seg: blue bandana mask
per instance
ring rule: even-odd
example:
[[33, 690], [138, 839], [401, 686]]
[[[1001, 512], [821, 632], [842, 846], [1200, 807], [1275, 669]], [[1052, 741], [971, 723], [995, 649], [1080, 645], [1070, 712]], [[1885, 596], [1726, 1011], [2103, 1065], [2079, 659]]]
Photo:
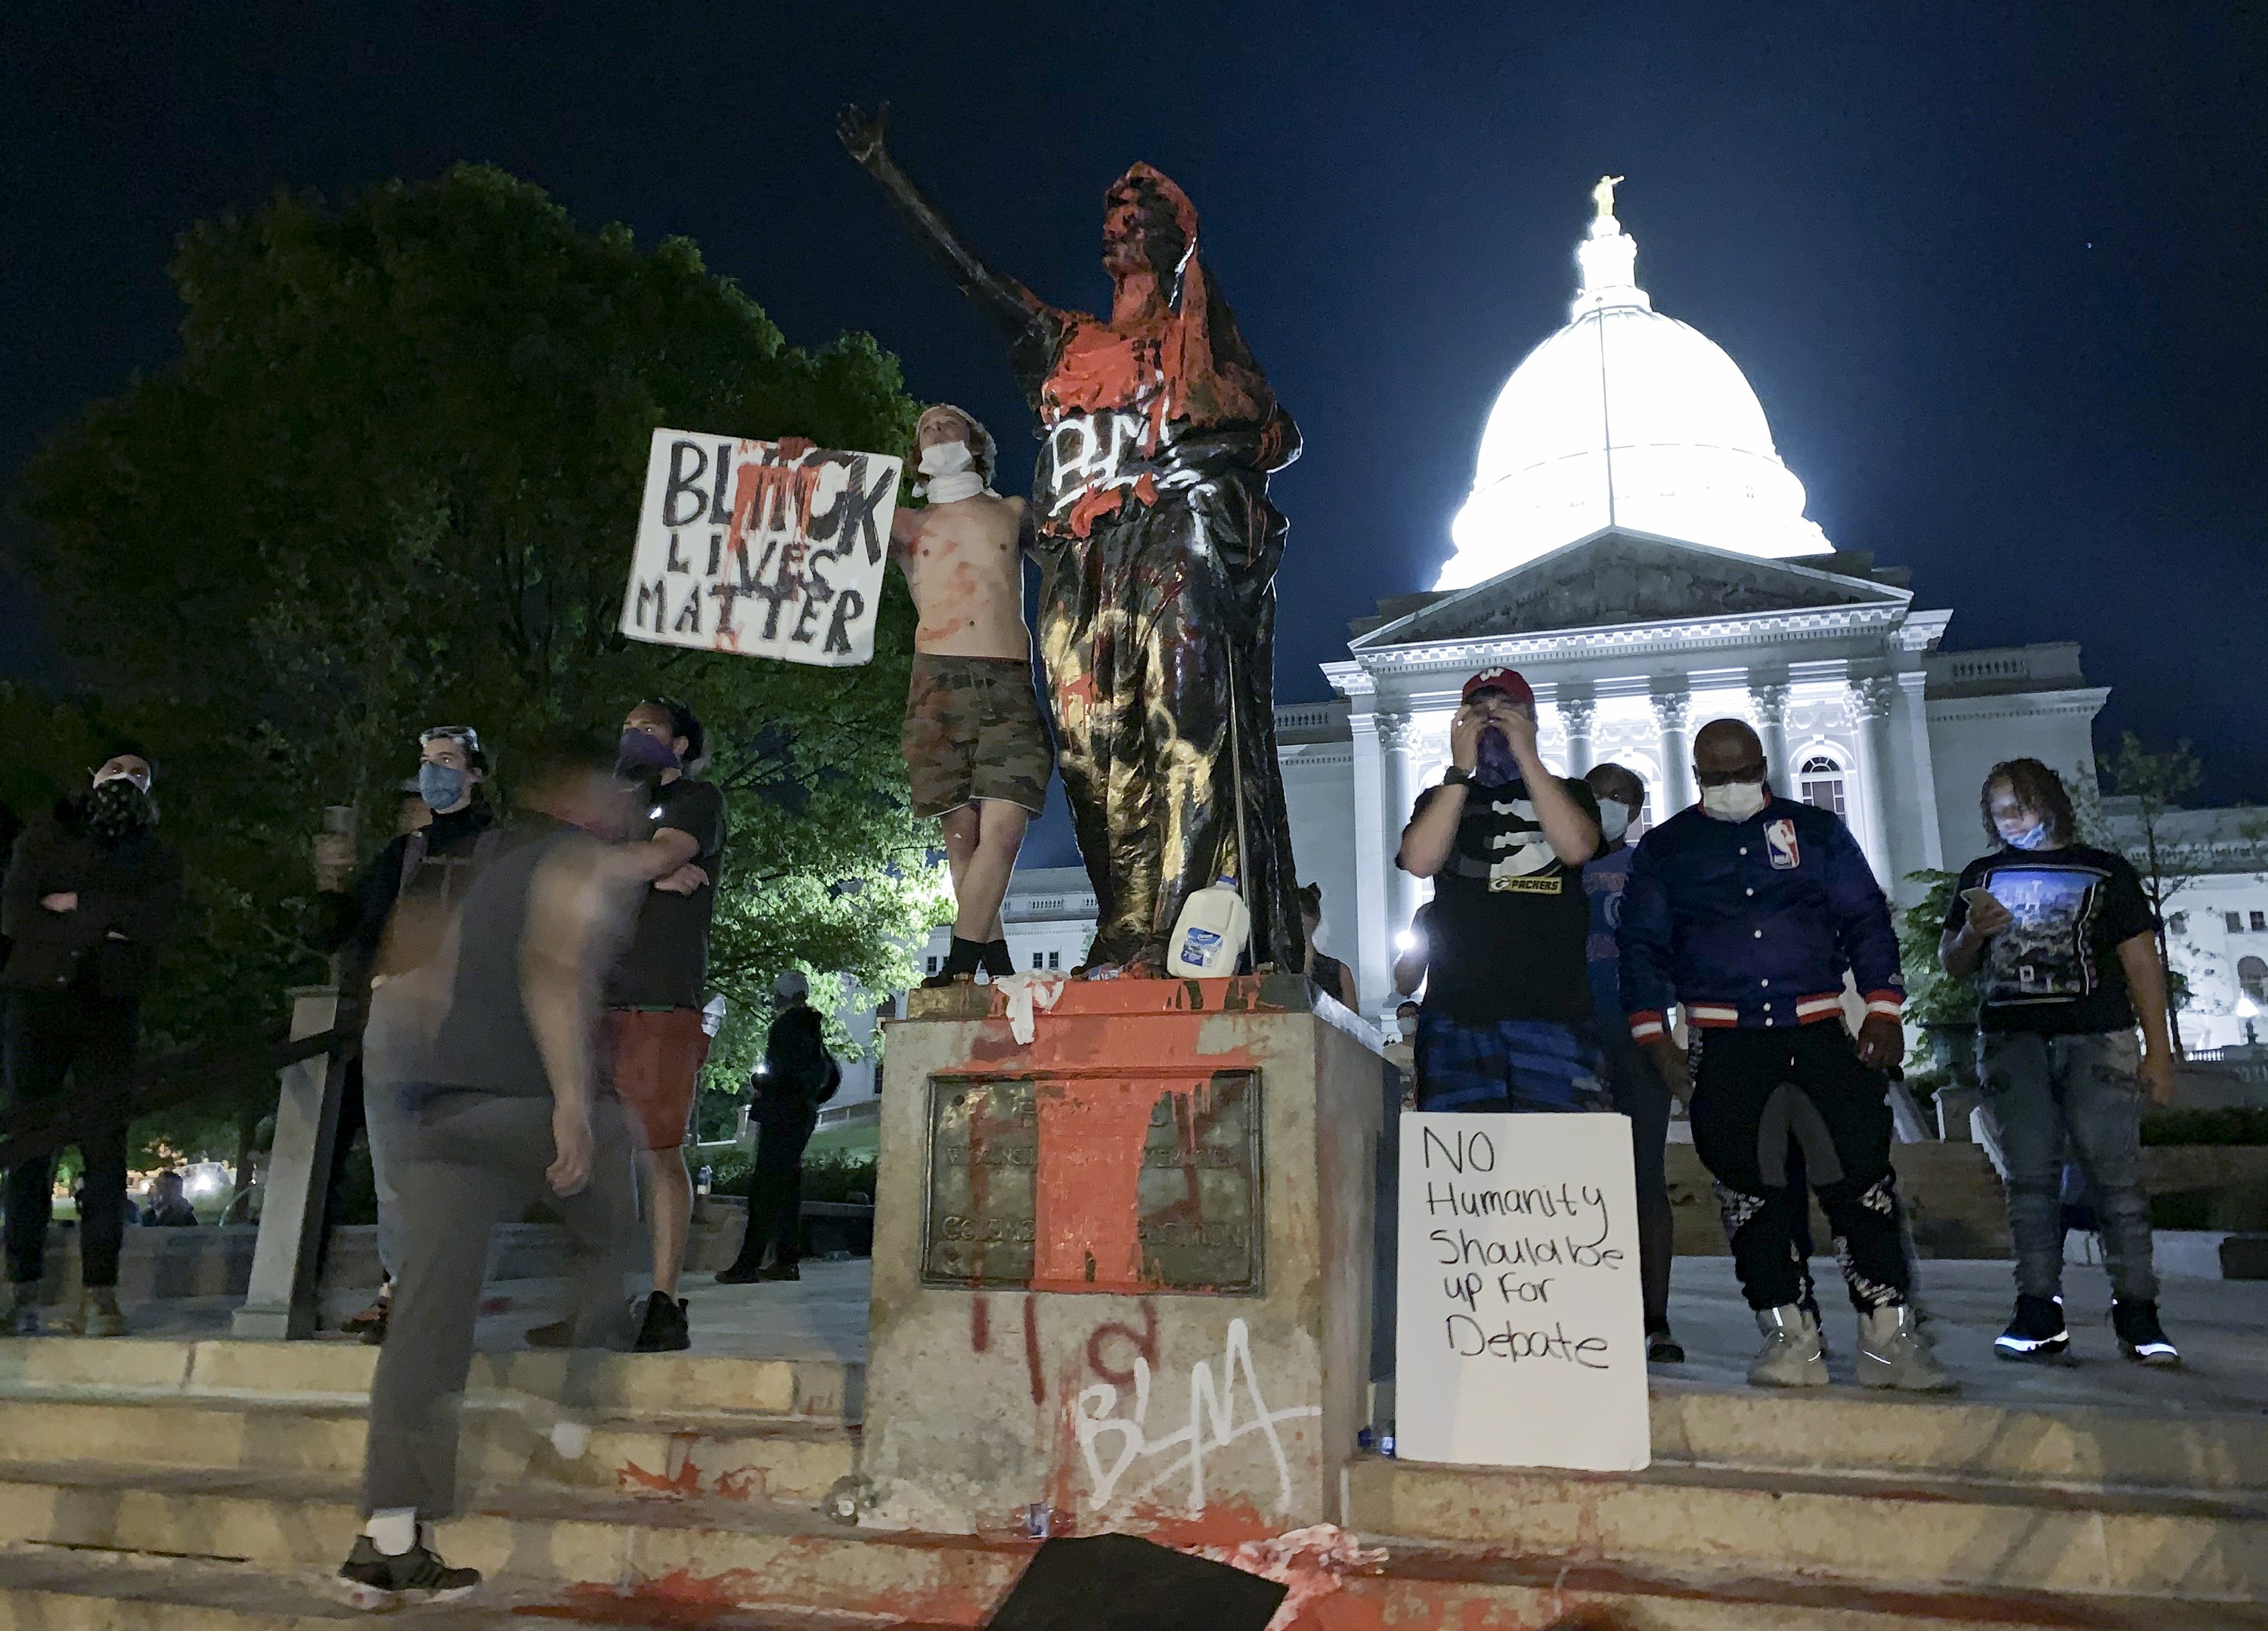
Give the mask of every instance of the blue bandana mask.
[[1484, 786], [1499, 786], [1515, 780], [1519, 773], [1505, 732], [1491, 724], [1482, 731], [1476, 744], [1476, 764], [1471, 779]]
[[417, 777], [420, 798], [436, 812], [453, 808], [464, 796], [468, 781], [467, 772], [451, 766], [429, 761], [421, 763]]

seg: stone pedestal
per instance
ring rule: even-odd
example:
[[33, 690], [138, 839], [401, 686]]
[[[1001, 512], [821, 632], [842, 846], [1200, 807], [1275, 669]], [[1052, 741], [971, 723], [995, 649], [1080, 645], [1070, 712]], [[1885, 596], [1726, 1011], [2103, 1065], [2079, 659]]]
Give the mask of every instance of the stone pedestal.
[[1389, 1075], [1373, 1032], [1294, 977], [1069, 983], [1019, 1044], [1000, 994], [987, 987], [914, 993], [911, 1017], [887, 1027], [863, 1461], [868, 1524], [958, 1532], [1169, 1531], [1180, 1538], [1277, 1532], [1339, 1517], [1341, 1470], [1364, 1423], [1370, 1359], [1374, 1167]]

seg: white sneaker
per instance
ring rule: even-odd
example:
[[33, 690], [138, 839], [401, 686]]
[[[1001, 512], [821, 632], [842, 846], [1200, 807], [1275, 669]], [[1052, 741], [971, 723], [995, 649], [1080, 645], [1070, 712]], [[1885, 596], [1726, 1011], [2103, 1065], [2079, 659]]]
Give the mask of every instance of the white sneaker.
[[1829, 1378], [1816, 1320], [1795, 1304], [1756, 1312], [1756, 1323], [1767, 1340], [1749, 1368], [1747, 1378], [1751, 1385], [1765, 1387], [1806, 1387], [1827, 1385]]
[[1860, 1386], [1924, 1392], [1956, 1392], [1958, 1384], [1942, 1367], [1919, 1334], [1914, 1311], [1910, 1305], [1899, 1304], [1878, 1308], [1860, 1314], [1859, 1324], [1858, 1380]]

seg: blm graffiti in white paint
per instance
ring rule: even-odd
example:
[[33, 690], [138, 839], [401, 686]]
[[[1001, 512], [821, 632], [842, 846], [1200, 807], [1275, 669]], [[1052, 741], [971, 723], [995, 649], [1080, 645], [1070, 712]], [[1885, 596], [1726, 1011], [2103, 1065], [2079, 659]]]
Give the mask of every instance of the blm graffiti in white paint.
[[877, 454], [813, 449], [788, 460], [772, 443], [658, 428], [652, 437], [632, 567], [619, 622], [623, 635], [640, 641], [832, 666], [870, 661], [901, 467], [900, 459]]

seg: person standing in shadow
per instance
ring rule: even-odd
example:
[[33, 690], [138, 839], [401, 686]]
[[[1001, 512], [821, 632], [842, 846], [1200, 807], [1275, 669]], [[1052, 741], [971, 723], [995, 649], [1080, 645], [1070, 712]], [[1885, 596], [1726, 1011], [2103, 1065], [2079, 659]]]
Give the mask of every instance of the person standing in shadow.
[[776, 1016], [767, 1033], [764, 1056], [752, 1079], [756, 1147], [749, 1181], [747, 1227], [736, 1261], [716, 1276], [722, 1284], [742, 1284], [762, 1280], [799, 1280], [802, 1161], [821, 1105], [832, 1098], [840, 1084], [842, 1069], [825, 1047], [822, 1016], [808, 1003], [808, 981], [801, 972], [791, 969], [778, 977], [774, 992]]

